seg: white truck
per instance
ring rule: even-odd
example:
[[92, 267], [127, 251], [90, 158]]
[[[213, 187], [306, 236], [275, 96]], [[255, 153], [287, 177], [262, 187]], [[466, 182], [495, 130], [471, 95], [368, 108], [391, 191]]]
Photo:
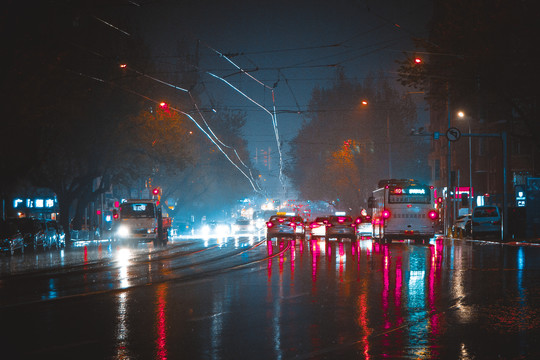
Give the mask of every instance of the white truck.
[[114, 228], [114, 238], [130, 243], [137, 243], [140, 241], [148, 242], [153, 241], [155, 245], [165, 245], [168, 240], [168, 226], [164, 226], [164, 224], [161, 207], [158, 205], [158, 201], [153, 199], [129, 199], [120, 204], [119, 212], [113, 211], [113, 218], [115, 219]]

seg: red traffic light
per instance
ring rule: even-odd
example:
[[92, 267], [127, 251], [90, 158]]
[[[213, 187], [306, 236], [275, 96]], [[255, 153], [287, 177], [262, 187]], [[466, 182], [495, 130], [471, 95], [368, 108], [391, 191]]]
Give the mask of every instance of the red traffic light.
[[159, 195], [160, 191], [160, 190], [159, 188], [155, 188], [152, 190], [152, 194], [155, 195]]
[[419, 57], [415, 57], [414, 59], [414, 63], [417, 64], [421, 64], [423, 62], [421, 58]]
[[113, 219], [116, 220], [119, 218], [119, 215], [116, 209], [113, 209], [112, 214], [113, 212]]

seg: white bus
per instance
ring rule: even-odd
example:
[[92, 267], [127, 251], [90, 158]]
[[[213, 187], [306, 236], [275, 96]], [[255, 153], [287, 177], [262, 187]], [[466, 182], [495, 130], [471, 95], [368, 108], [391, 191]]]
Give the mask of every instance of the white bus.
[[368, 206], [372, 209], [373, 237], [376, 241], [383, 243], [390, 243], [394, 240], [402, 240], [411, 239], [418, 243], [428, 243], [430, 238], [434, 237], [437, 226], [437, 221], [439, 217], [439, 213], [436, 207], [434, 188], [411, 179], [391, 179], [379, 181], [378, 188], [374, 191], [368, 202]]

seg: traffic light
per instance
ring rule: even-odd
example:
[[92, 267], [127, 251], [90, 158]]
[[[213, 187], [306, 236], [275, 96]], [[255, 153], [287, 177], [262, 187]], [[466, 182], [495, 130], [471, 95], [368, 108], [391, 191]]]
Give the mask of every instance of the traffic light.
[[165, 110], [163, 111], [167, 111], [169, 110], [169, 106], [168, 103], [164, 102], [160, 102], [159, 105], [160, 109]]
[[119, 218], [119, 215], [117, 210], [115, 209], [114, 208], [112, 212], [113, 214], [113, 219], [116, 220]]
[[160, 188], [153, 188], [152, 190], [152, 194], [156, 196], [160, 194]]

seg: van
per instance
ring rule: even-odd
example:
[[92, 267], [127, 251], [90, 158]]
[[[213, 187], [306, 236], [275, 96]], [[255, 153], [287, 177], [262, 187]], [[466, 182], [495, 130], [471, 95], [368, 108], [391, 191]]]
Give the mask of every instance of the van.
[[502, 233], [502, 221], [501, 214], [498, 207], [494, 206], [479, 206], [474, 209], [471, 220], [472, 235], [473, 239], [480, 239], [487, 236], [493, 236], [500, 240]]

